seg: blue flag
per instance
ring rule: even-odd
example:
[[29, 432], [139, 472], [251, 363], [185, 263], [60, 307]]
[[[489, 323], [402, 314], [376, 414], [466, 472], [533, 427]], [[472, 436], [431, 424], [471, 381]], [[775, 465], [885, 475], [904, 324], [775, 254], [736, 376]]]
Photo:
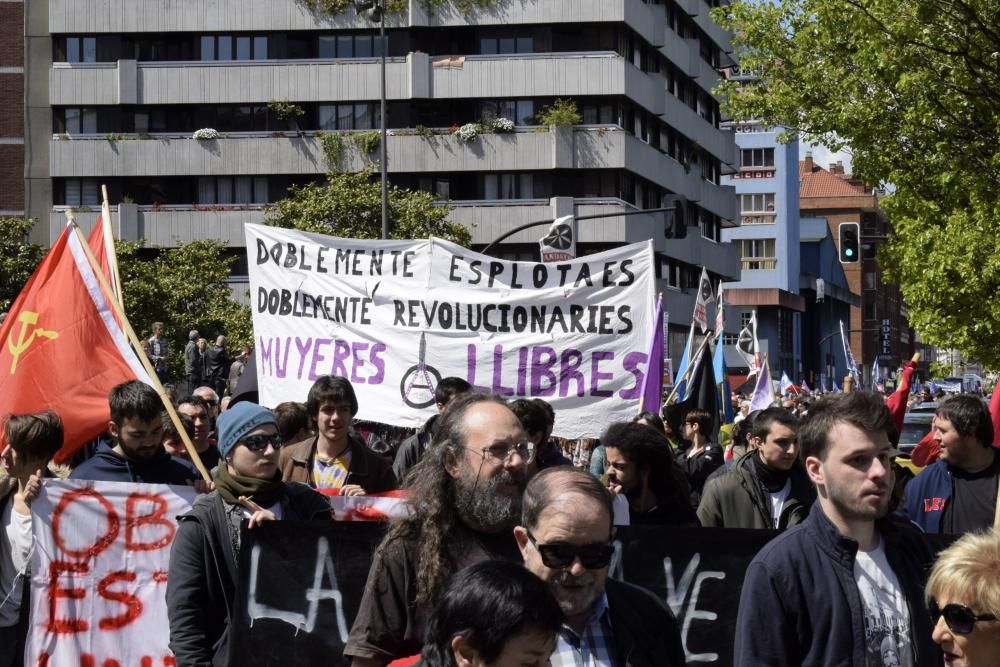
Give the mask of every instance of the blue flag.
[[688, 367], [691, 362], [690, 358], [694, 353], [693, 344], [694, 346], [695, 325], [692, 323], [680, 362], [675, 370], [674, 376], [676, 391], [676, 402], [682, 402], [686, 397], [686, 393], [687, 381], [682, 379], [686, 372]]
[[731, 397], [731, 389], [728, 374], [728, 370], [724, 355], [724, 346], [721, 337], [718, 337], [713, 358], [713, 368], [716, 381], [718, 385], [720, 396], [720, 407], [724, 423], [733, 423], [734, 417], [734, 412]]

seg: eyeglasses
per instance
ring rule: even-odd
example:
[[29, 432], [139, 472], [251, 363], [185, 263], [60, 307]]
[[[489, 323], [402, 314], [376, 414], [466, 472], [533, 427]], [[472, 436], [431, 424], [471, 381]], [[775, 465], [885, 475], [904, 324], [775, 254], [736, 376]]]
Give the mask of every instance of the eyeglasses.
[[261, 452], [267, 449], [267, 446], [270, 445], [276, 450], [280, 449], [282, 445], [282, 440], [280, 434], [276, 433], [272, 434], [265, 434], [246, 436], [238, 442], [244, 445], [250, 450], [256, 452]]
[[613, 544], [599, 544], [577, 545], [562, 543], [542, 544], [537, 542], [536, 538], [528, 530], [527, 535], [531, 542], [538, 551], [545, 566], [552, 569], [565, 569], [570, 567], [578, 557], [585, 569], [600, 569], [609, 565], [614, 551]]
[[535, 444], [529, 441], [509, 445], [499, 444], [488, 447], [482, 449], [478, 449], [466, 446], [463, 448], [479, 454], [485, 460], [496, 460], [505, 463], [510, 462], [515, 453], [526, 463], [532, 462], [535, 454]]
[[939, 618], [943, 616], [948, 627], [954, 634], [967, 635], [974, 630], [976, 621], [998, 620], [996, 616], [992, 614], [976, 615], [969, 607], [958, 604], [947, 604], [943, 608], [939, 608], [935, 600], [931, 600], [929, 608], [932, 624], [936, 624]]

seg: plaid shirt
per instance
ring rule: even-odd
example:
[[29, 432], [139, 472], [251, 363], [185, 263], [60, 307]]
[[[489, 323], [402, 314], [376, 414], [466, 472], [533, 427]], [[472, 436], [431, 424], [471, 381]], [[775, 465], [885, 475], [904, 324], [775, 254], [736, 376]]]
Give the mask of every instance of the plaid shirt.
[[606, 593], [602, 594], [594, 611], [580, 635], [564, 624], [558, 633], [556, 647], [550, 659], [550, 667], [615, 667], [614, 654], [614, 639], [609, 617]]

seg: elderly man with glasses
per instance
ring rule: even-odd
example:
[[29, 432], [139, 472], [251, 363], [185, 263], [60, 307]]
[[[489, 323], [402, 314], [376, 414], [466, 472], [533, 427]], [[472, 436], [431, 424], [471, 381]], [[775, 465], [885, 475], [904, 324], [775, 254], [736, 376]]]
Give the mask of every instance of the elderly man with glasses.
[[527, 468], [534, 458], [534, 448], [516, 416], [501, 399], [480, 393], [469, 393], [454, 397], [442, 414], [432, 444], [409, 475], [412, 512], [408, 517], [394, 521], [377, 552], [369, 574], [366, 589], [345, 650], [355, 666], [384, 665], [396, 659], [416, 655], [421, 649], [428, 619], [452, 575], [464, 567], [485, 560], [520, 560], [512, 532], [521, 512], [521, 497], [526, 484]]
[[522, 524], [513, 530], [527, 569], [548, 583], [567, 619], [557, 637], [557, 645], [549, 663], [554, 667], [627, 665], [632, 666], [680, 667], [686, 664], [678, 626], [671, 612], [652, 594], [633, 585], [606, 578], [614, 548], [611, 542], [612, 520], [612, 499], [609, 491], [592, 475], [578, 468], [560, 467], [543, 470], [530, 481], [524, 494]]

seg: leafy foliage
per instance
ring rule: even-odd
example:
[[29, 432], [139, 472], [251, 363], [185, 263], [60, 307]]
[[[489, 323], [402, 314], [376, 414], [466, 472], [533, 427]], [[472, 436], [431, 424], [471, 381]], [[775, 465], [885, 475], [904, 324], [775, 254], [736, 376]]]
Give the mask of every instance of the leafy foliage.
[[[381, 231], [381, 189], [368, 172], [328, 174], [326, 184], [310, 184], [292, 187], [289, 197], [276, 203], [266, 216], [265, 223], [280, 227], [297, 229], [348, 238], [367, 239], [379, 238]], [[450, 206], [436, 205], [430, 193], [389, 186], [389, 219], [392, 238], [424, 238], [435, 236], [468, 246], [471, 237], [468, 230], [461, 225], [448, 221]]]
[[381, 132], [378, 130], [367, 130], [369, 131], [357, 132], [352, 135], [352, 140], [362, 153], [366, 155], [373, 155], [378, 152], [381, 144]]
[[[483, 8], [502, 4], [509, 0], [423, 0], [424, 5], [431, 10], [442, 9], [451, 5], [458, 11], [466, 12], [476, 8]], [[313, 12], [336, 15], [351, 9], [353, 5], [353, 0], [298, 0]], [[408, 0], [386, 0], [387, 13], [391, 15], [405, 12], [409, 4]]]
[[724, 114], [737, 119], [757, 118], [772, 126], [783, 126], [834, 149], [850, 146], [855, 175], [872, 184], [891, 184], [896, 191], [883, 202], [893, 221], [894, 233], [879, 255], [887, 279], [900, 283], [913, 325], [927, 342], [957, 348], [993, 367], [1000, 365], [1000, 349], [994, 342], [1000, 333], [1000, 258], [996, 250], [1000, 229], [1000, 202], [995, 198], [1000, 171], [1000, 17], [996, 3], [986, 0], [789, 0], [736, 0], [713, 11], [715, 19], [734, 32], [741, 69], [758, 75], [758, 83], [727, 81], [719, 88], [730, 97]]
[[47, 251], [43, 246], [27, 242], [27, 236], [34, 223], [29, 219], [13, 217], [0, 217], [0, 312], [6, 312], [10, 307]]
[[536, 115], [536, 119], [539, 125], [544, 126], [568, 126], [580, 124], [583, 118], [579, 112], [577, 104], [574, 100], [568, 99], [557, 99], [552, 105], [543, 107]]
[[268, 109], [272, 111], [278, 118], [285, 120], [294, 120], [304, 115], [305, 111], [302, 106], [285, 99], [283, 100], [270, 100], [267, 104]]
[[218, 335], [227, 335], [230, 349], [251, 343], [253, 335], [249, 308], [231, 299], [231, 292], [226, 280], [237, 257], [224, 254], [225, 243], [214, 240], [198, 240], [177, 248], [164, 250], [151, 260], [140, 257], [140, 244], [126, 241], [116, 241], [126, 314], [140, 339], [151, 336], [150, 325], [155, 321], [163, 321], [171, 352], [170, 362], [173, 378], [183, 377], [183, 353], [189, 330], [196, 329], [210, 342]]

